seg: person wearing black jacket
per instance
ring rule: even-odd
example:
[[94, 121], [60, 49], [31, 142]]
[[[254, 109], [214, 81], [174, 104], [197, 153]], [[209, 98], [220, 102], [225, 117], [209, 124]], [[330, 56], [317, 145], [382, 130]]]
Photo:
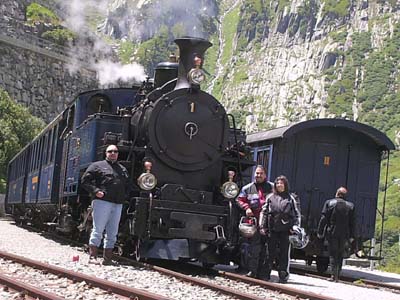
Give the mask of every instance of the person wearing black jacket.
[[270, 275], [272, 268], [273, 262], [276, 261], [279, 278], [279, 283], [287, 283], [289, 276], [289, 270], [290, 248], [289, 236], [295, 225], [299, 227], [301, 223], [300, 204], [296, 195], [289, 192], [289, 184], [288, 179], [282, 175], [276, 178], [274, 184], [274, 192], [268, 196], [260, 214], [260, 232], [268, 237], [267, 240], [268, 255], [267, 272], [267, 279], [270, 279]]
[[103, 265], [112, 264], [112, 254], [115, 243], [117, 239], [118, 230], [121, 214], [123, 204], [126, 199], [131, 187], [128, 173], [126, 168], [117, 161], [118, 157], [118, 148], [114, 145], [109, 145], [106, 150], [106, 159], [92, 163], [87, 169], [83, 175], [81, 181], [82, 187], [89, 192], [93, 199], [92, 206], [93, 226], [89, 241], [89, 250], [90, 258], [96, 258], [99, 246], [103, 237], [103, 233], [105, 230], [103, 261]]
[[338, 281], [342, 266], [343, 258], [347, 248], [349, 248], [349, 243], [351, 239], [354, 239], [355, 233], [355, 213], [354, 204], [345, 200], [347, 193], [347, 189], [343, 187], [339, 187], [334, 198], [326, 201], [322, 210], [317, 233], [318, 238], [323, 239], [325, 236], [328, 240], [328, 244], [330, 260], [332, 271], [332, 280]]

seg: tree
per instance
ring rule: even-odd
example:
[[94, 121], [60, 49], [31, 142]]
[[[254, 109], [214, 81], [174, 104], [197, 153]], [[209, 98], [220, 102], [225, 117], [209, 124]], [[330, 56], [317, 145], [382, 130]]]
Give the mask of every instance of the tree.
[[28, 142], [32, 140], [35, 135], [37, 135], [44, 126], [44, 122], [38, 118], [31, 115], [27, 108], [13, 101], [9, 96], [7, 92], [0, 88], [0, 193], [4, 193], [5, 189], [8, 163]]

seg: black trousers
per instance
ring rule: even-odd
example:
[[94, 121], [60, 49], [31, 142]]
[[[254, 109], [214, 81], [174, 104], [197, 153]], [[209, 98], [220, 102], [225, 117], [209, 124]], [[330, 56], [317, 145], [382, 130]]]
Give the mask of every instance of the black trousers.
[[277, 264], [277, 270], [279, 274], [280, 279], [287, 279], [289, 272], [289, 259], [290, 251], [289, 232], [271, 232], [267, 242], [269, 255], [268, 254], [267, 275], [270, 275], [273, 266], [274, 260]]
[[249, 240], [250, 245], [248, 250], [248, 270], [254, 273], [258, 277], [264, 276], [267, 268], [266, 247], [265, 243], [266, 243], [265, 237], [258, 232], [256, 232], [254, 236]]
[[340, 273], [342, 268], [343, 258], [349, 245], [349, 242], [347, 238], [338, 238], [330, 237], [332, 238], [328, 238], [328, 246], [330, 259], [330, 263], [332, 268], [332, 274], [335, 280], [339, 280]]

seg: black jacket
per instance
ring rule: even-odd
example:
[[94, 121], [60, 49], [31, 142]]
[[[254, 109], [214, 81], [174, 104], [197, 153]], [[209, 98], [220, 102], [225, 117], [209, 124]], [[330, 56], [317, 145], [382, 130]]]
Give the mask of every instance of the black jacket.
[[344, 238], [342, 239], [354, 238], [355, 234], [355, 215], [354, 204], [345, 200], [341, 198], [332, 198], [334, 199], [327, 200], [324, 205], [321, 214], [321, 216], [318, 227], [318, 237], [322, 238], [322, 237], [326, 236], [328, 238]]
[[300, 205], [298, 197], [296, 195], [288, 193], [273, 193], [267, 196], [266, 202], [263, 207], [260, 216], [260, 227], [269, 231], [281, 232], [282, 231], [288, 232], [294, 225], [301, 226], [301, 220]]
[[99, 191], [104, 192], [104, 196], [101, 200], [117, 203], [122, 203], [129, 198], [128, 196], [132, 189], [130, 180], [129, 179], [129, 175], [126, 168], [118, 162], [113, 163], [106, 160], [93, 162], [84, 173], [81, 180], [82, 187], [90, 193], [93, 199], [96, 198], [95, 194]]

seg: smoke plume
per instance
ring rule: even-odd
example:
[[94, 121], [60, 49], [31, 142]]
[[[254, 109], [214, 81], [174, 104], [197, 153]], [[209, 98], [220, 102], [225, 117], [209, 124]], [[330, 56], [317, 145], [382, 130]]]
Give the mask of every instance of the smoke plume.
[[63, 2], [64, 9], [67, 13], [65, 20], [65, 26], [71, 29], [78, 34], [80, 38], [75, 42], [70, 53], [71, 60], [68, 65], [68, 69], [71, 73], [75, 73], [83, 67], [91, 69], [97, 72], [100, 85], [104, 87], [114, 84], [120, 81], [127, 82], [139, 82], [144, 80], [146, 76], [143, 67], [136, 63], [125, 65], [116, 62], [116, 55], [113, 51], [110, 45], [106, 44], [102, 38], [91, 32], [94, 31], [89, 28], [88, 19], [89, 14], [94, 13], [103, 17], [107, 15], [108, 7], [110, 0], [72, 0]]

